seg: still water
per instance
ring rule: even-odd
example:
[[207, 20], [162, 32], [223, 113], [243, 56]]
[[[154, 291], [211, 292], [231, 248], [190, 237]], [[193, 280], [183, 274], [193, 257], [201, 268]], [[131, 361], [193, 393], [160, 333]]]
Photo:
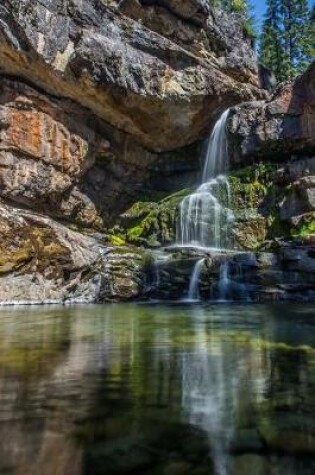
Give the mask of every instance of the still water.
[[121, 304], [102, 306], [22, 308], [0, 310], [0, 474], [37, 475], [110, 475], [114, 474], [159, 475], [310, 475], [315, 473], [315, 307], [306, 305], [244, 306], [158, 306]]

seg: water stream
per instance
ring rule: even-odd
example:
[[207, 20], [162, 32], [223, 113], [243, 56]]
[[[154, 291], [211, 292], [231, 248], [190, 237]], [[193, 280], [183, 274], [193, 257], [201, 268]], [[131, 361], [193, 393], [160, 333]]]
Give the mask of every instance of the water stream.
[[[232, 248], [232, 228], [234, 221], [234, 214], [231, 208], [231, 190], [227, 175], [229, 168], [228, 146], [226, 132], [226, 123], [229, 113], [229, 109], [224, 112], [216, 123], [209, 139], [203, 173], [202, 183], [194, 193], [184, 198], [180, 206], [180, 214], [177, 232], [177, 241], [182, 246], [191, 246], [219, 252]], [[198, 290], [200, 273], [202, 266], [202, 261], [198, 261], [192, 272], [188, 295], [188, 300], [199, 300], [199, 294]], [[229, 262], [224, 262], [221, 267], [219, 286], [219, 297], [222, 302], [226, 300], [230, 285], [228, 274]]]
[[204, 259], [199, 259], [195, 265], [190, 281], [189, 289], [188, 294], [188, 300], [193, 301], [198, 301], [200, 297], [199, 292], [199, 280], [200, 276], [204, 263]]
[[234, 215], [230, 207], [231, 196], [230, 187], [226, 175], [229, 170], [229, 165], [226, 132], [226, 123], [230, 110], [226, 110], [221, 116], [215, 125], [209, 140], [203, 174], [203, 180], [196, 192], [184, 198], [180, 206], [180, 215], [177, 233], [177, 241], [182, 245], [190, 245], [200, 247], [219, 249], [227, 249], [231, 247], [231, 227], [234, 221]]
[[227, 260], [222, 263], [220, 267], [219, 290], [219, 299], [222, 303], [223, 302], [227, 301], [229, 298], [230, 282], [229, 273], [229, 263]]

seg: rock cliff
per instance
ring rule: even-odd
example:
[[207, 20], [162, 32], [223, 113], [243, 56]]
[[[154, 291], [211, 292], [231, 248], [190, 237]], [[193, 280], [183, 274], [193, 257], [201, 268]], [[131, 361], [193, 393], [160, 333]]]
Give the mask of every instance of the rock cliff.
[[[97, 300], [104, 291], [109, 299], [123, 293], [126, 298], [139, 295], [139, 280], [128, 282], [128, 271], [106, 257], [106, 230], [139, 198], [161, 197], [191, 185], [197, 180], [199, 144], [218, 115], [225, 109], [240, 102], [265, 98], [266, 94], [259, 87], [256, 60], [238, 15], [227, 15], [215, 9], [208, 0], [164, 1], [134, 0], [2, 0], [0, 7], [0, 128], [1, 266], [1, 302], [27, 302]], [[111, 288], [107, 282], [112, 268], [116, 272]], [[136, 252], [134, 267], [144, 260]]]
[[[246, 235], [247, 239], [256, 234], [255, 244], [276, 237], [291, 238], [295, 236], [311, 239], [315, 232], [315, 63], [313, 63], [304, 74], [297, 78], [295, 82], [281, 85], [270, 100], [245, 103], [232, 108], [229, 123], [230, 158], [234, 168], [239, 168], [231, 178], [238, 204], [235, 208], [252, 210], [252, 219], [243, 219], [239, 226], [241, 240]], [[250, 233], [250, 222], [256, 227], [256, 233]]]
[[314, 66], [293, 85], [284, 85], [272, 98], [260, 87], [256, 59], [240, 15], [228, 15], [206, 0], [2, 0], [0, 7], [0, 226], [1, 230], [0, 301], [4, 303], [97, 301], [138, 298], [149, 286], [142, 269], [152, 269], [150, 256], [141, 247], [156, 247], [174, 240], [178, 202], [198, 183], [201, 145], [218, 116], [227, 108], [232, 108], [229, 124], [232, 163], [237, 170], [230, 177], [236, 215], [235, 238], [239, 245], [249, 250], [258, 249], [276, 238], [292, 236], [292, 232], [309, 236], [314, 223]]

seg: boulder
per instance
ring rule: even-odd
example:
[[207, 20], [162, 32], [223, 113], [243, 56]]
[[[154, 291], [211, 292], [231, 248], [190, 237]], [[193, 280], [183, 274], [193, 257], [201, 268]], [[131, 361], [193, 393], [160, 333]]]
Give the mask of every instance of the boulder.
[[105, 265], [103, 256], [107, 250], [92, 238], [70, 230], [48, 218], [30, 211], [13, 208], [0, 203], [0, 228], [1, 232], [0, 249], [0, 300], [2, 304], [36, 304], [70, 302], [94, 302], [98, 300], [102, 285], [102, 273]]
[[315, 211], [315, 176], [307, 176], [300, 179], [293, 183], [289, 193], [285, 197], [280, 206], [280, 216], [282, 220], [287, 220], [294, 217], [310, 212]]
[[140, 251], [121, 248], [105, 247], [103, 235], [84, 235], [74, 231], [53, 220], [35, 212], [8, 206], [0, 202], [0, 301], [2, 305], [16, 304], [81, 303], [95, 303], [107, 301], [127, 300], [133, 300], [141, 295], [144, 290], [144, 269], [146, 256]]

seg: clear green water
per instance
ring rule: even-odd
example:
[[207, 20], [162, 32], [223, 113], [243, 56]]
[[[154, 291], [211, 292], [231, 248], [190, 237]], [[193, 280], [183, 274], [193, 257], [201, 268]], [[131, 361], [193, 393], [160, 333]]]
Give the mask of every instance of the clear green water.
[[211, 306], [205, 307], [126, 305], [114, 305], [65, 308], [57, 307], [0, 310], [0, 473], [26, 475], [126, 474], [149, 475], [264, 475], [314, 475], [315, 469], [315, 306], [284, 305], [270, 306]]

